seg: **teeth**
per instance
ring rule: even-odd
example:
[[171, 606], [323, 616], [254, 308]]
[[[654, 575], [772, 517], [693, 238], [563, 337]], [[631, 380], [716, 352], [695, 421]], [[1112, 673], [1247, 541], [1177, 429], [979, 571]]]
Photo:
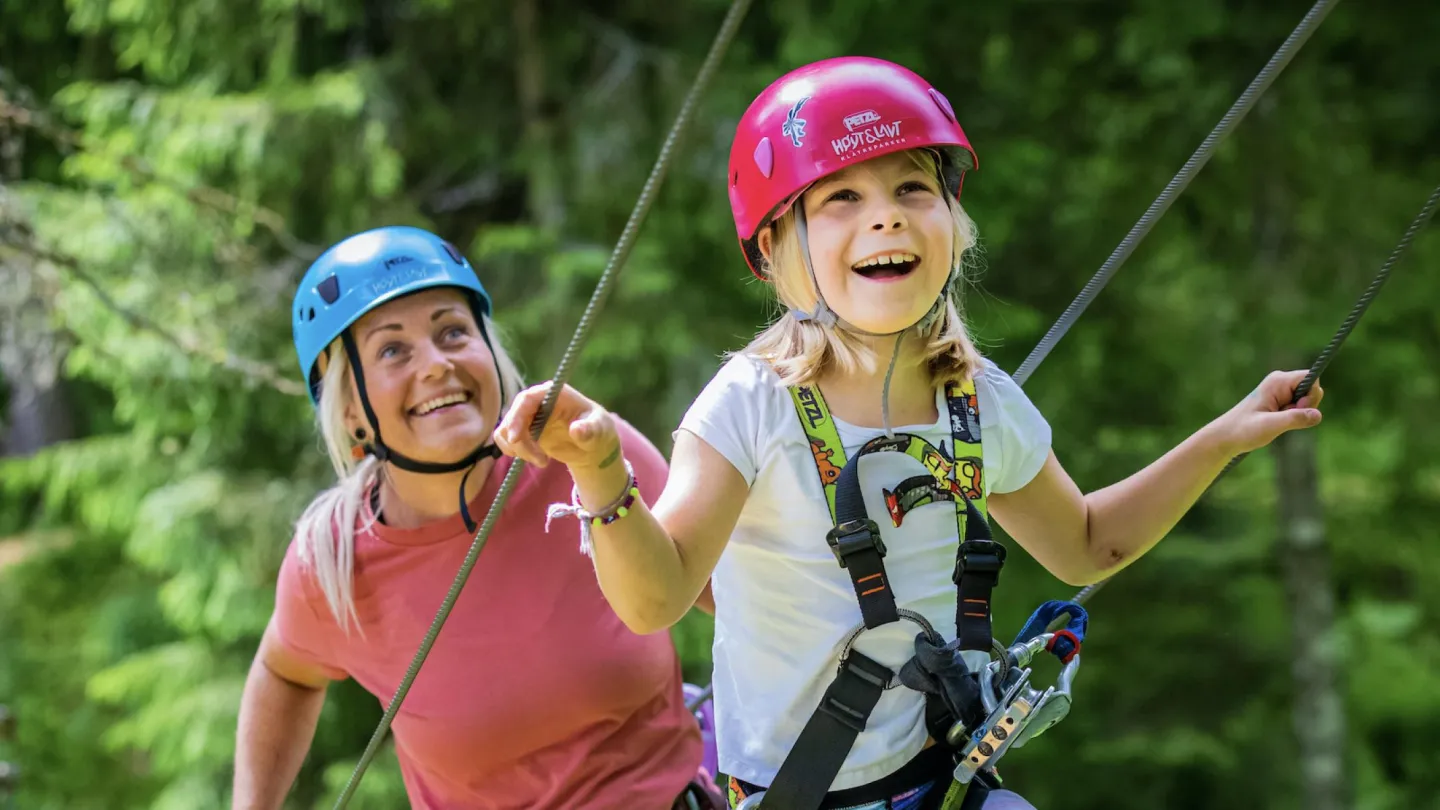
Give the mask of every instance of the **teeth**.
[[424, 415], [446, 405], [462, 403], [468, 401], [468, 395], [464, 393], [457, 393], [440, 397], [427, 401], [416, 407], [415, 411], [419, 415]]
[[898, 264], [918, 261], [914, 254], [904, 253], [898, 253], [896, 254], [889, 254], [864, 260], [854, 265], [855, 269], [892, 264]]

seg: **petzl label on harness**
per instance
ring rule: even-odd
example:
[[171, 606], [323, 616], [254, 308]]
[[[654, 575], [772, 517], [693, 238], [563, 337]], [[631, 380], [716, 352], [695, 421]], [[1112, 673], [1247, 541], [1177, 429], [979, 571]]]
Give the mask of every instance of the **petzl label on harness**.
[[798, 416], [809, 443], [810, 449], [818, 471], [829, 511], [833, 520], [835, 512], [835, 485], [846, 462], [843, 446], [834, 423], [823, 398], [816, 387], [808, 386], [794, 386], [789, 389]]

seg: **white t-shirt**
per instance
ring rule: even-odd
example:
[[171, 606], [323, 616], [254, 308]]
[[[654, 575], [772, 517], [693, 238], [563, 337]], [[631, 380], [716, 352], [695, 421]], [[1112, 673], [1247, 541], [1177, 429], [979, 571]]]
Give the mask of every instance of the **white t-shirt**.
[[[825, 542], [832, 523], [815, 464], [789, 393], [768, 363], [742, 354], [727, 361], [690, 408], [679, 426], [703, 439], [733, 464], [751, 490], [712, 579], [716, 606], [713, 681], [720, 771], [748, 782], [769, 786], [834, 676], [844, 639], [862, 620], [852, 584]], [[955, 638], [956, 588], [951, 579], [958, 539], [954, 503], [942, 502], [914, 509], [897, 530], [889, 519], [881, 490], [925, 471], [918, 461], [899, 453], [878, 453], [861, 460], [861, 482], [868, 513], [879, 527], [887, 552], [884, 563], [898, 606], [923, 614], [946, 640]], [[1047, 422], [1009, 375], [987, 361], [976, 378], [987, 493], [1014, 492], [1033, 479], [1048, 456], [1052, 436]], [[898, 686], [884, 693], [832, 785], [832, 791], [864, 785], [892, 773], [915, 756], [926, 740], [923, 694]], [[854, 648], [896, 671], [912, 656], [917, 626], [904, 620], [863, 632]], [[943, 390], [936, 390], [936, 423], [893, 428], [950, 448], [951, 436]], [[847, 459], [884, 430], [858, 427], [834, 418]], [[989, 659], [987, 653], [971, 653], [966, 662], [976, 668]]]

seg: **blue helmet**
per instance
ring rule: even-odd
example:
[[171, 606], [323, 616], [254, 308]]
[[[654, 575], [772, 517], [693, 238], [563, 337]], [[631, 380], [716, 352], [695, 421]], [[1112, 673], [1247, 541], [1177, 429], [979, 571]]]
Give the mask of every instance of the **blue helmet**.
[[477, 322], [491, 311], [491, 300], [473, 268], [453, 245], [428, 231], [408, 226], [388, 226], [355, 234], [330, 247], [309, 267], [295, 294], [292, 311], [294, 341], [300, 366], [313, 402], [318, 404], [320, 379], [317, 360], [329, 345], [366, 313], [390, 301], [424, 289], [448, 286], [470, 291]]

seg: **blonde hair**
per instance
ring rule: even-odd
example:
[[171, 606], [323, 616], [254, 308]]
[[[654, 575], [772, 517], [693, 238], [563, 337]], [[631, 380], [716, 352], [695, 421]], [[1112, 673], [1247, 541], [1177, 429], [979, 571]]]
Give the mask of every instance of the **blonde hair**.
[[[833, 367], [844, 373], [875, 370], [877, 357], [869, 345], [845, 329], [826, 327], [812, 320], [798, 321], [792, 311], [787, 311], [739, 352], [768, 361], [786, 386], [812, 384]], [[977, 228], [957, 200], [946, 192], [945, 197], [953, 219], [955, 268], [943, 302], [944, 311], [924, 334], [924, 360], [934, 385], [967, 379], [980, 368], [981, 358], [968, 333], [953, 288], [970, 279], [966, 277], [977, 242]], [[807, 270], [796, 224], [796, 209], [803, 204], [803, 197], [773, 224], [772, 250], [764, 268], [780, 304], [788, 310], [812, 311], [819, 300], [815, 283]], [[916, 149], [905, 152], [920, 166], [939, 178], [937, 156], [930, 150]]]
[[[300, 561], [311, 572], [340, 628], [348, 634], [350, 621], [360, 624], [354, 607], [353, 578], [355, 533], [370, 529], [372, 514], [363, 525], [358, 525], [364, 500], [379, 480], [383, 467], [373, 456], [367, 455], [357, 461], [351, 453], [358, 444], [347, 428], [345, 414], [352, 400], [351, 371], [348, 357], [338, 337], [326, 350], [327, 365], [323, 373], [317, 413], [318, 428], [338, 480], [335, 485], [317, 495], [296, 522], [297, 553]], [[501, 404], [501, 414], [524, 385], [519, 371], [504, 348], [494, 322], [482, 315], [482, 327], [489, 337], [504, 393]]]

